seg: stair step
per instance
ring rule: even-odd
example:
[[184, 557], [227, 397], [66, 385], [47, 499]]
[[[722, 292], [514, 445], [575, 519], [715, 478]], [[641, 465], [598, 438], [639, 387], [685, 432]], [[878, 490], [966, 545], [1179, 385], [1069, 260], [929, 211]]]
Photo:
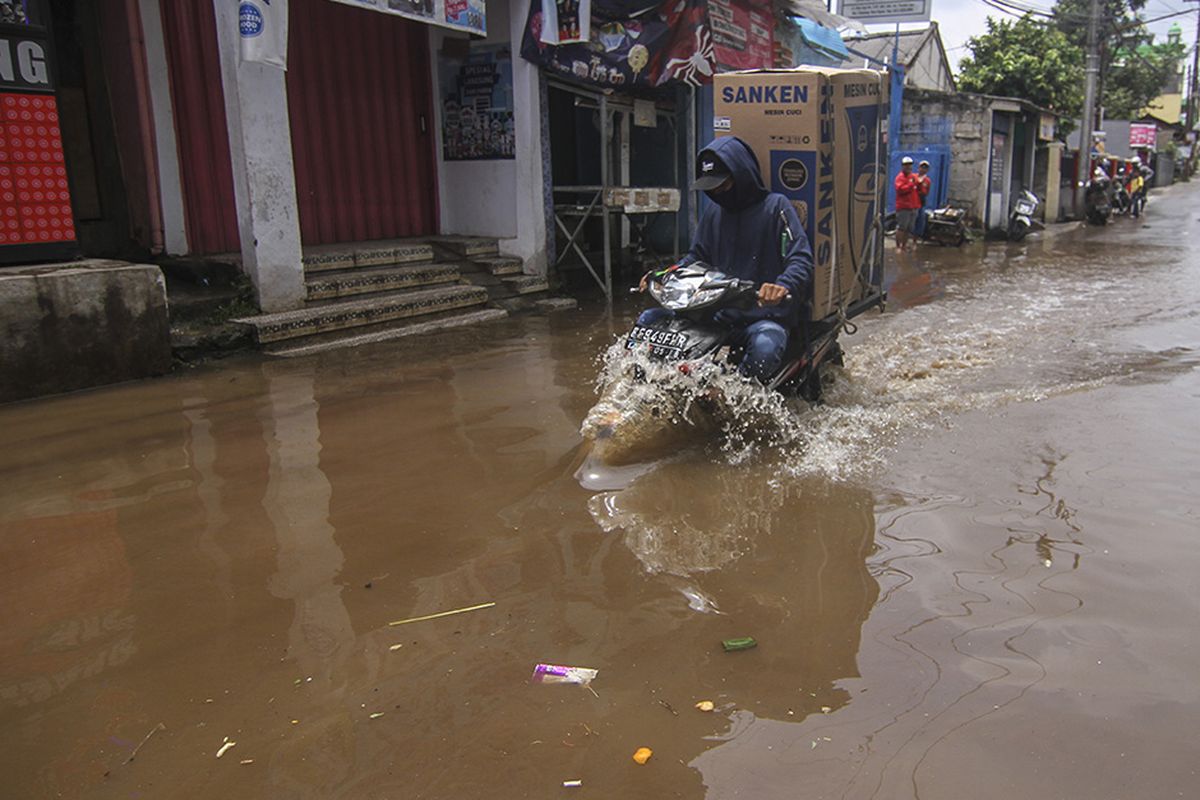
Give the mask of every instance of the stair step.
[[341, 270], [359, 267], [428, 262], [433, 262], [435, 255], [433, 245], [424, 241], [402, 240], [382, 240], [378, 241], [308, 247], [303, 248], [302, 261], [305, 273], [316, 273], [333, 270]]
[[437, 319], [409, 323], [399, 327], [395, 327], [359, 334], [348, 334], [317, 343], [307, 344], [302, 343], [270, 349], [269, 355], [281, 357], [296, 357], [312, 355], [333, 350], [387, 341], [409, 336], [436, 332], [503, 319], [509, 315], [502, 309], [490, 309], [490, 308], [443, 316]]
[[237, 319], [232, 321], [253, 327], [256, 340], [260, 345], [305, 336], [368, 325], [486, 303], [488, 299], [487, 291], [479, 287], [455, 285], [383, 295], [304, 308], [297, 310]]
[[462, 236], [439, 236], [437, 237], [430, 237], [429, 241], [460, 257], [490, 256], [499, 254], [498, 240], [493, 238]]
[[457, 281], [460, 276], [457, 266], [450, 264], [424, 264], [419, 266], [403, 267], [375, 268], [332, 274], [310, 279], [307, 283], [308, 300], [325, 300]]
[[493, 275], [518, 275], [522, 273], [523, 267], [523, 259], [507, 256], [491, 256], [489, 257], [473, 257], [471, 261]]
[[509, 287], [518, 294], [526, 294], [545, 291], [549, 291], [549, 285], [544, 277], [533, 275], [520, 275], [516, 276], [508, 277], [503, 278], [504, 284]]

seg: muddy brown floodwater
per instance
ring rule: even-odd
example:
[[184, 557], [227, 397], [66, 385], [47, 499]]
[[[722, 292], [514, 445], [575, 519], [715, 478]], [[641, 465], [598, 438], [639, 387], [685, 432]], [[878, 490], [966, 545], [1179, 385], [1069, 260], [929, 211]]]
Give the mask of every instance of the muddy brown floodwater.
[[[1196, 798], [1200, 712], [1200, 304], [1200, 190], [1183, 185], [1154, 195], [1146, 222], [948, 251], [925, 247], [892, 268], [890, 311], [863, 319], [826, 405], [783, 421], [790, 435], [774, 444], [732, 448], [718, 435], [638, 473], [592, 475], [578, 430], [595, 397], [596, 360], [637, 310], [623, 307], [611, 322], [596, 309], [296, 361], [234, 360], [158, 380], [0, 408], [0, 770], [3, 798], [945, 798]], [[591, 688], [528, 682], [539, 661], [599, 669]], [[390, 628], [388, 622], [488, 602], [487, 609]], [[720, 640], [753, 635], [757, 649], [725, 654]], [[654, 750], [644, 767], [630, 757], [641, 746]]]

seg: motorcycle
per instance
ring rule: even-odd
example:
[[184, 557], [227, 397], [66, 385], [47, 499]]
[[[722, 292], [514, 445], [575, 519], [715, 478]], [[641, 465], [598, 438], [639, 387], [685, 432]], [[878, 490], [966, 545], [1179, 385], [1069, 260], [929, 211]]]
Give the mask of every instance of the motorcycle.
[[1132, 200], [1128, 192], [1125, 181], [1123, 176], [1119, 176], [1114, 182], [1111, 203], [1114, 216], [1126, 215], [1131, 211]]
[[1040, 203], [1040, 199], [1027, 189], [1023, 189], [1015, 199], [1009, 221], [1008, 232], [1008, 240], [1016, 242], [1023, 240], [1034, 223], [1033, 217]]
[[962, 246], [969, 238], [965, 219], [966, 213], [964, 209], [948, 208], [925, 210], [926, 221], [923, 238], [943, 245]]
[[[686, 267], [670, 268], [662, 277], [649, 282], [649, 292], [659, 306], [673, 313], [649, 325], [635, 325], [626, 337], [626, 350], [646, 348], [653, 359], [686, 364], [704, 359], [717, 360], [731, 368], [739, 362], [742, 353], [730, 343], [734, 327], [714, 321], [715, 314], [723, 309], [748, 310], [757, 306], [757, 289], [753, 282], [732, 278], [698, 261]], [[821, 371], [829, 364], [842, 365], [842, 355], [836, 339], [842, 327], [837, 318], [804, 325], [791, 336], [780, 369], [765, 383], [768, 389], [814, 402], [821, 398]], [[876, 296], [866, 307], [880, 303], [883, 298]]]
[[[623, 350], [646, 358], [622, 362], [614, 396], [609, 386], [584, 423], [583, 432], [593, 443], [599, 459], [612, 466], [644, 460], [647, 451], [669, 451], [687, 432], [685, 421], [698, 428], [711, 424], [715, 409], [707, 392], [714, 375], [734, 375], [743, 353], [734, 341], [735, 326], [716, 321], [715, 314], [725, 309], [748, 311], [758, 305], [755, 283], [736, 279], [699, 262], [658, 272], [648, 283], [648, 291], [658, 306], [670, 312], [646, 324], [635, 324], [624, 337]], [[811, 403], [819, 402], [831, 367], [843, 365], [838, 336], [847, 326], [847, 319], [884, 302], [884, 295], [876, 289], [866, 298], [845, 309], [845, 314], [805, 323], [792, 332], [779, 369], [765, 381], [765, 387], [784, 398], [795, 397]]]
[[1093, 177], [1087, 184], [1085, 188], [1085, 214], [1088, 221], [1095, 225], [1106, 225], [1111, 217], [1113, 212], [1110, 196], [1112, 182], [1103, 170], [1097, 169]]

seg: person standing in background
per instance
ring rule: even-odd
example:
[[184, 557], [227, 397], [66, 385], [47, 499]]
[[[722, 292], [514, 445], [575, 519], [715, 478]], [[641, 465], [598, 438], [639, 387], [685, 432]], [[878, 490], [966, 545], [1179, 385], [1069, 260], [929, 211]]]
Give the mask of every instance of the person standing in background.
[[917, 213], [921, 206], [921, 198], [917, 176], [912, 172], [913, 158], [904, 155], [901, 162], [902, 166], [894, 181], [895, 193], [896, 240], [898, 250], [905, 251], [909, 249], [909, 242], [915, 223]]

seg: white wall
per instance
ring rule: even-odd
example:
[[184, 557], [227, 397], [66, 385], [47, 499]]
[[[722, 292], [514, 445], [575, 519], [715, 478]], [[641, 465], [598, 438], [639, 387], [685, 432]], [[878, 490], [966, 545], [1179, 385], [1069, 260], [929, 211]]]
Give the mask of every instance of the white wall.
[[487, 44], [511, 43], [516, 154], [514, 160], [468, 161], [443, 161], [441, 149], [441, 91], [438, 72], [438, 55], [446, 38], [461, 35], [431, 26], [431, 52], [438, 154], [437, 158], [441, 233], [464, 234], [501, 238], [501, 252], [524, 259], [526, 272], [543, 275], [546, 271], [545, 230], [541, 144], [541, 113], [537, 68], [520, 57], [519, 51], [526, 13], [518, 0], [493, 0], [487, 4]]

